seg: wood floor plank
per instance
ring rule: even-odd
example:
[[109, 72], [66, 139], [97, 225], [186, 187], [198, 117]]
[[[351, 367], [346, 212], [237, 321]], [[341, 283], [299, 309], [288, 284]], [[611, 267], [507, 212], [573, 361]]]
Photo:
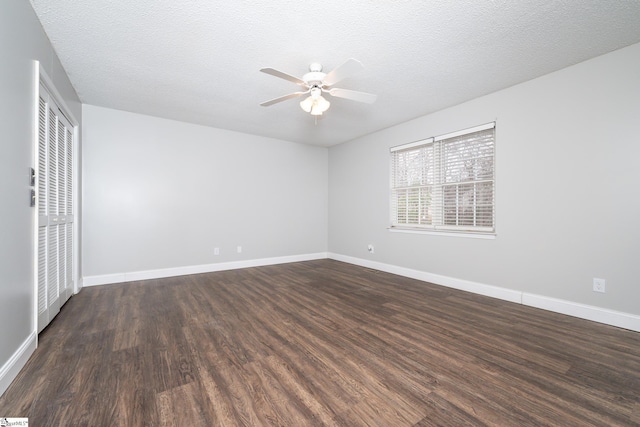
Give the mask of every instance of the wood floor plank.
[[39, 347], [0, 400], [0, 415], [28, 417], [34, 425], [69, 426], [396, 426], [636, 426], [640, 424], [640, 337], [638, 333], [334, 261], [321, 260], [86, 288], [72, 298], [39, 337]]
[[201, 400], [199, 390], [192, 384], [185, 385], [176, 387], [157, 394], [157, 405], [159, 413], [160, 423], [159, 425], [163, 427], [171, 427], [185, 425], [196, 427], [206, 427], [209, 425], [204, 411], [200, 403]]

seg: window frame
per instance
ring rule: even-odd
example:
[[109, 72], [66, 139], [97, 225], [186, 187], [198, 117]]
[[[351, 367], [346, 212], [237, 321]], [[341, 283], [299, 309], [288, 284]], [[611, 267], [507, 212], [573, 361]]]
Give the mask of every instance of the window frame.
[[[495, 162], [496, 126], [495, 121], [481, 125], [396, 146], [390, 148], [390, 223], [389, 230], [400, 232], [494, 238], [496, 234], [495, 194], [496, 160]], [[446, 172], [456, 165], [455, 161], [445, 162], [445, 149], [448, 144], [452, 144], [464, 137], [479, 132], [484, 132], [473, 145], [464, 145], [463, 150], [470, 152], [484, 150], [483, 155], [470, 158], [475, 162], [474, 173], [483, 172], [486, 176], [460, 180], [447, 180]], [[458, 187], [471, 187], [473, 206], [470, 211], [468, 204], [460, 203], [459, 197], [454, 201], [445, 198], [445, 188]], [[461, 217], [468, 222], [471, 218], [472, 224], [460, 224], [459, 211], [464, 208], [468, 211]], [[453, 205], [457, 224], [447, 223], [447, 214], [451, 220], [450, 214]], [[402, 194], [398, 193], [404, 193], [405, 209], [400, 208]], [[488, 167], [478, 166], [478, 163], [490, 161]], [[480, 222], [489, 220], [492, 224], [483, 226]], [[405, 158], [400, 158], [402, 152], [406, 154]], [[415, 159], [423, 159], [424, 164]], [[476, 204], [484, 199], [484, 204]], [[417, 164], [408, 166], [412, 161]]]

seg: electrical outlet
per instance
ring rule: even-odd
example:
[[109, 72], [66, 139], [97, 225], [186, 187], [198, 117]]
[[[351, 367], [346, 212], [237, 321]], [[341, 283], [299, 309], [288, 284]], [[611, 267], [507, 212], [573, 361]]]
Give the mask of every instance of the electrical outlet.
[[214, 255], [219, 255], [220, 253], [220, 249], [216, 247], [215, 249], [214, 247]]
[[368, 252], [370, 253], [374, 253], [374, 246], [371, 244], [369, 244], [367, 250], [368, 248]]
[[237, 253], [241, 253], [242, 252], [242, 248], [241, 246], [237, 246]]
[[605, 279], [597, 278], [593, 278], [593, 291], [595, 292], [604, 293], [606, 292], [605, 287]]

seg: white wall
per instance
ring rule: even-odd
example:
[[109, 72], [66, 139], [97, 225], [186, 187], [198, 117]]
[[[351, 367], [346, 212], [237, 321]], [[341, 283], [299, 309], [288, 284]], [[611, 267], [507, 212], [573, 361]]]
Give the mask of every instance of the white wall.
[[[640, 43], [478, 99], [331, 148], [329, 154], [329, 251], [334, 254], [527, 293], [638, 315], [640, 311], [640, 200], [638, 188], [640, 181]], [[389, 147], [489, 122], [496, 119], [496, 195], [497, 239], [487, 240], [389, 232]], [[592, 277], [606, 278], [607, 294], [592, 292]], [[375, 244], [375, 254], [367, 254], [368, 243]]]
[[[107, 282], [124, 273], [139, 272], [327, 252], [328, 154], [326, 149], [87, 105], [83, 105], [83, 272], [86, 282]], [[220, 248], [220, 255], [214, 255], [214, 247]], [[242, 246], [242, 253], [236, 253], [236, 246]]]
[[39, 61], [77, 120], [81, 120], [81, 108], [78, 98], [57, 58], [28, 1], [20, 0], [1, 0], [0, 5], [0, 114], [3, 123], [1, 140], [2, 154], [0, 158], [0, 198], [2, 205], [0, 228], [0, 358], [0, 395], [6, 388], [26, 361], [36, 342], [34, 315], [35, 288], [34, 283], [34, 247], [33, 242], [35, 218], [35, 210], [29, 206], [30, 188], [28, 178], [29, 167], [34, 167], [35, 104], [34, 59]]

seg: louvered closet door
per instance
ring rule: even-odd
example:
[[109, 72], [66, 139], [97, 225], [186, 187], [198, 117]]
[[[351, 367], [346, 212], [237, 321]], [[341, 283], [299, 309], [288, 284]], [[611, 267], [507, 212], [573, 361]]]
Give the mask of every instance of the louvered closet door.
[[59, 311], [62, 304], [71, 296], [73, 289], [72, 267], [73, 253], [73, 182], [72, 178], [73, 164], [73, 128], [55, 104], [44, 87], [40, 85], [37, 176], [38, 182], [38, 249], [37, 254], [38, 275], [38, 332], [43, 329]]

